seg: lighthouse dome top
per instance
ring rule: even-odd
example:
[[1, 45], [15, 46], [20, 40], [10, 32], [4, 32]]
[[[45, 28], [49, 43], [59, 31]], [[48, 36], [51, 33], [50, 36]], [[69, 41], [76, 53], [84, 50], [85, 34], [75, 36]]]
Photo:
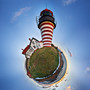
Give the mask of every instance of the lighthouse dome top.
[[53, 12], [51, 10], [47, 9], [46, 9], [42, 11], [41, 10], [40, 16], [49, 15], [49, 16], [53, 16]]

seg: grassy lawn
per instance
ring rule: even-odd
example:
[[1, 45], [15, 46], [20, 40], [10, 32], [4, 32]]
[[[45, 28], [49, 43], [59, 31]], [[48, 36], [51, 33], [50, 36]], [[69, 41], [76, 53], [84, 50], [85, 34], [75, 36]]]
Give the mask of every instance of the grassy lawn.
[[29, 69], [31, 74], [33, 78], [39, 77], [42, 78], [40, 77], [45, 77], [53, 73], [53, 71], [57, 68], [59, 61], [59, 57], [58, 50], [53, 47], [43, 47], [43, 48], [36, 50], [32, 55], [29, 61], [30, 69]]

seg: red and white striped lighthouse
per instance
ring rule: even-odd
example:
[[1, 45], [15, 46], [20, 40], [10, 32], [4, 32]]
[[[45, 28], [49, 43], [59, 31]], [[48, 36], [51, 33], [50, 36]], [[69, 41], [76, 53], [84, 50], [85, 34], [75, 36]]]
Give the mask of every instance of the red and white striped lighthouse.
[[56, 26], [54, 17], [53, 16], [53, 12], [50, 10], [46, 9], [44, 10], [40, 13], [39, 24], [38, 22], [38, 27], [41, 31], [41, 34], [44, 48], [45, 47], [51, 47], [53, 34], [53, 31]]

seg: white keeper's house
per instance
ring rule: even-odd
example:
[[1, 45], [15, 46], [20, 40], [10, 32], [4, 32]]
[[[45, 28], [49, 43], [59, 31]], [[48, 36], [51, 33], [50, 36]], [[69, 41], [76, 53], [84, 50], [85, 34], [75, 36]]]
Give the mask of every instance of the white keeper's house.
[[26, 58], [30, 58], [30, 57], [34, 51], [38, 49], [43, 47], [43, 42], [42, 41], [38, 41], [38, 40], [34, 38], [30, 39], [29, 37], [30, 43], [31, 44], [27, 45], [27, 47], [23, 50], [22, 54], [24, 54]]

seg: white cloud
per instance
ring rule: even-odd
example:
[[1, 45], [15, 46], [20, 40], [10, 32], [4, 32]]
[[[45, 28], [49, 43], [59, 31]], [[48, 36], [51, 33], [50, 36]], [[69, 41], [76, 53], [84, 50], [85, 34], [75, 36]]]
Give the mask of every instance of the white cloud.
[[87, 67], [86, 70], [88, 72], [90, 72], [90, 67]]
[[76, 0], [63, 0], [63, 2], [64, 6], [74, 3]]
[[85, 70], [85, 72], [89, 79], [90, 79], [90, 67], [87, 67]]
[[24, 7], [26, 8], [21, 8], [17, 11], [15, 13], [12, 18], [11, 22], [13, 22], [26, 11], [30, 10], [30, 7]]

